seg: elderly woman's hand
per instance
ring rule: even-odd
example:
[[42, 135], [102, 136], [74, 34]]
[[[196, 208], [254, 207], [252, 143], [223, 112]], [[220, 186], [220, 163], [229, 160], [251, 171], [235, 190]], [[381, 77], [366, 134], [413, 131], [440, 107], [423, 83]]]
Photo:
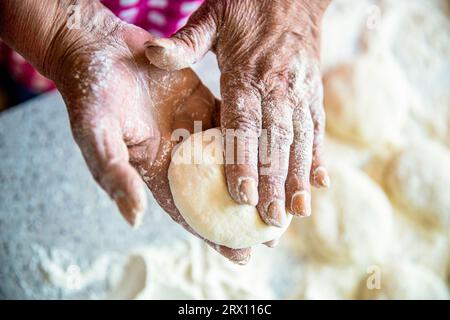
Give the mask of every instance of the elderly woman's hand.
[[[73, 134], [95, 179], [117, 203], [124, 217], [134, 225], [142, 215], [146, 201], [142, 177], [162, 208], [177, 222], [190, 232], [196, 234], [187, 224], [175, 206], [170, 190], [167, 172], [170, 162], [172, 149], [178, 142], [171, 140], [173, 130], [181, 128], [193, 132], [195, 121], [201, 121], [204, 130], [214, 126], [214, 120], [219, 104], [211, 93], [200, 81], [193, 71], [189, 69], [171, 72], [164, 71], [148, 64], [144, 52], [144, 42], [154, 39], [151, 35], [139, 28], [119, 22], [112, 33], [91, 47], [83, 47], [75, 52], [71, 51], [59, 74], [64, 76], [57, 82], [68, 108]], [[221, 246], [217, 246], [207, 241], [215, 249], [232, 260], [242, 262], [248, 259], [250, 249], [234, 250]]]
[[[81, 17], [88, 17], [94, 24], [81, 25], [74, 29], [68, 28], [66, 18], [69, 8], [60, 7], [64, 2], [47, 1], [46, 11], [56, 13], [54, 22], [42, 20], [40, 25], [30, 24], [34, 37], [42, 37], [36, 44], [48, 44], [44, 47], [34, 47], [26, 42], [35, 40], [25, 36], [20, 30], [0, 25], [0, 36], [17, 32], [16, 37], [6, 40], [36, 65], [43, 74], [54, 80], [66, 103], [73, 135], [93, 176], [99, 184], [116, 202], [122, 214], [131, 225], [138, 225], [146, 206], [145, 182], [162, 208], [177, 222], [190, 232], [198, 236], [187, 224], [175, 206], [170, 191], [167, 173], [172, 149], [178, 141], [171, 141], [172, 130], [180, 128], [193, 132], [194, 121], [201, 121], [204, 129], [214, 127], [219, 103], [191, 69], [171, 72], [164, 71], [148, 64], [144, 51], [144, 43], [154, 39], [150, 34], [139, 28], [122, 22], [96, 1], [78, 1]], [[235, 250], [205, 241], [220, 253], [235, 262], [242, 263], [249, 259], [250, 249]], [[42, 3], [33, 9], [33, 2], [28, 2], [26, 7], [14, 6], [12, 2], [6, 2], [6, 6], [0, 8], [7, 17], [19, 16], [25, 12], [10, 11], [19, 7], [30, 15], [40, 17], [35, 11], [41, 9]]]
[[[167, 70], [177, 70], [187, 67], [198, 60], [209, 50], [216, 53], [221, 73], [221, 90], [223, 101], [221, 112], [221, 126], [224, 133], [226, 152], [238, 150], [237, 144], [245, 146], [244, 161], [237, 162], [234, 156], [226, 158], [226, 175], [230, 194], [237, 202], [258, 205], [259, 214], [268, 224], [279, 226], [283, 223], [285, 208], [294, 215], [308, 216], [310, 212], [310, 184], [319, 187], [329, 186], [329, 179], [321, 157], [325, 117], [322, 102], [322, 85], [319, 67], [319, 42], [321, 16], [330, 1], [287, 0], [283, 1], [267, 0], [208, 0], [192, 15], [186, 26], [169, 39], [159, 39], [147, 43], [146, 55], [152, 64]], [[227, 129], [237, 129], [245, 144], [229, 138]]]

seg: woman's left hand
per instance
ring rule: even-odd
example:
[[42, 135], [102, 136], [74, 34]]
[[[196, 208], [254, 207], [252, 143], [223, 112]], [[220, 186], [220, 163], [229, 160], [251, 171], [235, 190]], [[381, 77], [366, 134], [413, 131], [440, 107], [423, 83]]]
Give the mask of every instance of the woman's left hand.
[[[172, 137], [175, 130], [182, 129], [183, 136], [187, 136], [194, 131], [194, 121], [200, 122], [205, 130], [216, 126], [218, 111], [220, 104], [191, 69], [169, 72], [157, 68], [149, 64], [145, 57], [143, 44], [154, 38], [142, 29], [111, 18], [112, 30], [107, 36], [99, 37], [95, 43], [83, 42], [84, 37], [82, 33], [79, 37], [81, 46], [73, 45], [66, 50], [61, 50], [62, 54], [56, 54], [64, 63], [55, 68], [55, 81], [67, 105], [73, 135], [80, 148], [92, 175], [103, 189], [115, 200], [123, 216], [130, 224], [137, 226], [141, 220], [147, 202], [143, 180], [156, 200], [172, 219], [191, 233], [201, 238], [186, 222], [176, 207], [171, 194], [167, 173], [170, 163], [172, 150], [178, 142]], [[241, 264], [248, 261], [251, 249], [245, 248], [236, 250], [202, 239], [221, 254], [233, 261]]]

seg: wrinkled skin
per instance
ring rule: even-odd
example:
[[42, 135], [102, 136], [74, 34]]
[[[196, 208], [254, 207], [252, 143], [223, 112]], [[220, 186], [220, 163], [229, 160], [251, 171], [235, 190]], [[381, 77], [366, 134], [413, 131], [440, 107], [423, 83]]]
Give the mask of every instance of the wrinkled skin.
[[[250, 142], [245, 154], [245, 164], [226, 164], [226, 174], [231, 196], [240, 203], [257, 204], [262, 217], [269, 224], [280, 226], [285, 206], [292, 214], [309, 215], [309, 185], [325, 186], [329, 183], [327, 173], [321, 162], [321, 155], [324, 118], [322, 104], [322, 91], [318, 66], [318, 44], [320, 19], [328, 1], [279, 1], [260, 0], [208, 1], [192, 16], [187, 26], [169, 40], [156, 40], [143, 30], [122, 23], [98, 2], [85, 0], [69, 0], [65, 1], [1, 0], [0, 38], [19, 52], [43, 74], [55, 81], [66, 102], [74, 136], [95, 179], [116, 202], [125, 219], [133, 225], [139, 224], [146, 205], [144, 180], [161, 206], [177, 222], [194, 234], [177, 211], [170, 193], [167, 174], [171, 150], [175, 143], [168, 138], [172, 130], [179, 127], [191, 130], [194, 119], [202, 122], [204, 130], [220, 124], [224, 128], [242, 128]], [[224, 102], [221, 107], [190, 69], [168, 72], [160, 69], [179, 70], [195, 62], [210, 48], [217, 54], [221, 71], [221, 89]], [[269, 135], [277, 137], [280, 166], [274, 170], [265, 163], [258, 163], [257, 154], [264, 142], [257, 138], [263, 129], [270, 129]], [[66, 27], [68, 7], [71, 3], [79, 5], [82, 17], [97, 23], [93, 26], [71, 31]], [[243, 263], [249, 260], [250, 249], [234, 250], [207, 242], [215, 249], [235, 262]], [[144, 55], [144, 43], [148, 44], [145, 54], [157, 68], [150, 65]], [[276, 240], [267, 244], [273, 246]]]
[[[325, 122], [323, 104], [321, 75], [319, 67], [319, 42], [321, 17], [329, 1], [316, 1], [288, 0], [284, 1], [262, 0], [207, 0], [191, 17], [186, 26], [169, 39], [156, 39], [147, 43], [146, 55], [151, 63], [164, 70], [180, 70], [196, 62], [210, 49], [216, 54], [221, 72], [221, 92], [223, 100], [221, 111], [221, 127], [224, 135], [225, 149], [236, 151], [238, 141], [227, 136], [227, 129], [238, 129], [242, 134], [245, 146], [244, 161], [237, 164], [234, 157], [226, 158], [226, 175], [229, 192], [236, 202], [256, 205], [263, 220], [270, 225], [283, 226], [286, 208], [293, 215], [306, 216], [311, 214], [310, 199], [310, 185], [327, 188], [329, 179], [321, 157]], [[262, 154], [269, 154], [269, 161], [261, 158]]]
[[[149, 64], [145, 58], [143, 43], [153, 38], [143, 30], [133, 26], [119, 24], [112, 35], [113, 39], [103, 39], [101, 44], [91, 50], [84, 47], [82, 52], [75, 51], [67, 58], [63, 69], [65, 74], [64, 78], [58, 85], [68, 108], [73, 135], [95, 179], [102, 187], [117, 203], [122, 214], [129, 223], [136, 226], [140, 223], [146, 204], [143, 179], [160, 205], [173, 219], [191, 233], [196, 234], [186, 223], [176, 208], [170, 192], [167, 174], [172, 149], [176, 142], [171, 140], [172, 130], [182, 127], [192, 132], [194, 121], [201, 121], [205, 129], [214, 127], [214, 118], [218, 113], [219, 103], [210, 92], [200, 81], [193, 71], [189, 69], [172, 72], [163, 71]], [[239, 263], [247, 261], [251, 249], [234, 250], [207, 242], [215, 249], [230, 259]]]

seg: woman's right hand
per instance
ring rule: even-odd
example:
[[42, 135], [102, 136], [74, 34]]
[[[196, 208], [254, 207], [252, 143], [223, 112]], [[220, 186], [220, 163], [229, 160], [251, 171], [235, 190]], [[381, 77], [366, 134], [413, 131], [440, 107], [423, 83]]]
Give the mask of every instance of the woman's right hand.
[[187, 67], [199, 60], [209, 49], [215, 53], [221, 73], [221, 93], [223, 101], [221, 111], [221, 126], [225, 148], [225, 173], [230, 196], [238, 203], [256, 205], [261, 217], [267, 224], [280, 227], [285, 224], [286, 211], [297, 216], [309, 216], [311, 212], [311, 185], [317, 187], [329, 187], [330, 181], [322, 157], [325, 119], [319, 58], [320, 26], [323, 14], [330, 0], [285, 0], [281, 1], [265, 0], [206, 0], [198, 10], [193, 13], [186, 25], [169, 39], [158, 39], [147, 44], [147, 57], [151, 63], [165, 70], [179, 70]]

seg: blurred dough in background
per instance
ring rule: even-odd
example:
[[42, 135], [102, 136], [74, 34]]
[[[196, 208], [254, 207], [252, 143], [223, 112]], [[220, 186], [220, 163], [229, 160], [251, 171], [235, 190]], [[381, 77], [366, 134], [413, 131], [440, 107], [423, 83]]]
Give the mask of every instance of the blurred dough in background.
[[[276, 249], [256, 248], [248, 266], [234, 266], [195, 238], [193, 244], [174, 242], [170, 248], [142, 248], [124, 258], [122, 270], [106, 296], [113, 298], [247, 298], [414, 299], [449, 298], [450, 270], [450, 89], [450, 10], [448, 1], [408, 0], [333, 0], [324, 18], [322, 41], [322, 66], [324, 75], [325, 103], [328, 118], [325, 157], [331, 176], [331, 187], [327, 190], [314, 190], [312, 194], [312, 217], [294, 220]], [[380, 288], [369, 289], [368, 282], [372, 276], [379, 277]], [[42, 266], [51, 274], [58, 269]], [[206, 75], [211, 76], [211, 69], [204, 69]]]
[[395, 203], [399, 205], [406, 212], [423, 224], [430, 223], [432, 227], [439, 228], [443, 230], [450, 230], [450, 198], [449, 191], [447, 186], [450, 186], [450, 153], [448, 149], [432, 141], [415, 141], [397, 154], [390, 160], [385, 171], [385, 182], [386, 188]]
[[[324, 97], [327, 116], [327, 129], [326, 160], [331, 169], [332, 186], [329, 191], [313, 191], [313, 214], [309, 221], [296, 220], [293, 225], [299, 229], [298, 239], [304, 239], [301, 248], [310, 258], [305, 260], [315, 265], [322, 260], [327, 274], [332, 274], [334, 264], [335, 276], [348, 275], [347, 283], [353, 284], [358, 274], [362, 277], [358, 291], [350, 284], [337, 298], [418, 299], [435, 298], [449, 299], [450, 242], [450, 195], [448, 191], [450, 168], [450, 18], [448, 1], [365, 1], [335, 0], [325, 15], [322, 45], [322, 60], [324, 75]], [[366, 282], [370, 274], [364, 269], [372, 265], [380, 268], [382, 289], [369, 290]], [[336, 171], [336, 161], [350, 166]], [[321, 281], [320, 273], [305, 278]], [[352, 251], [354, 259], [343, 260]], [[325, 255], [327, 259], [315, 259], [319, 255]], [[309, 280], [311, 288], [318, 285]], [[387, 217], [391, 217], [392, 223], [387, 224]], [[333, 262], [335, 254], [341, 259]], [[306, 285], [305, 292], [312, 294]]]
[[406, 122], [412, 94], [409, 89], [398, 65], [386, 54], [366, 54], [355, 59], [353, 63], [340, 65], [328, 71], [324, 76], [324, 102], [326, 107], [327, 125], [329, 132], [341, 138], [367, 145], [400, 144], [402, 137], [402, 130]]
[[360, 284], [355, 298], [364, 299], [398, 299], [402, 300], [417, 299], [448, 299], [448, 290], [446, 284], [437, 276], [432, 272], [418, 264], [405, 263], [395, 263], [381, 268], [382, 272], [382, 282], [379, 289], [369, 290], [369, 286], [366, 279], [363, 279]]
[[[386, 45], [404, 72], [412, 88], [417, 93], [420, 100], [412, 111], [411, 118], [431, 137], [438, 140], [450, 147], [450, 36], [449, 1], [416, 1], [386, 1], [386, 10], [399, 11], [398, 15], [392, 14], [391, 22], [389, 26], [382, 25], [378, 32], [379, 36], [375, 41], [386, 41]], [[385, 35], [383, 39], [381, 34]]]
[[[326, 105], [330, 132], [337, 133], [345, 138], [367, 143], [388, 142], [396, 142], [396, 135], [420, 131], [450, 146], [450, 43], [450, 32], [449, 5], [447, 0], [427, 1], [423, 0], [399, 1], [387, 0], [369, 1], [336, 0], [332, 3], [324, 18], [322, 48], [322, 63], [324, 72]], [[406, 117], [410, 120], [408, 124], [409, 132], [404, 129]], [[383, 131], [379, 129], [378, 125], [384, 121]]]
[[313, 190], [312, 197], [313, 214], [309, 218], [298, 220], [295, 225], [298, 229], [297, 232], [300, 238], [299, 243], [303, 243], [307, 251], [313, 256], [318, 257], [324, 261], [369, 263], [370, 264], [382, 262], [387, 256], [394, 238], [392, 234], [393, 223], [392, 208], [382, 189], [363, 172], [359, 169], [344, 165], [333, 164], [328, 167], [333, 185], [328, 189]]

